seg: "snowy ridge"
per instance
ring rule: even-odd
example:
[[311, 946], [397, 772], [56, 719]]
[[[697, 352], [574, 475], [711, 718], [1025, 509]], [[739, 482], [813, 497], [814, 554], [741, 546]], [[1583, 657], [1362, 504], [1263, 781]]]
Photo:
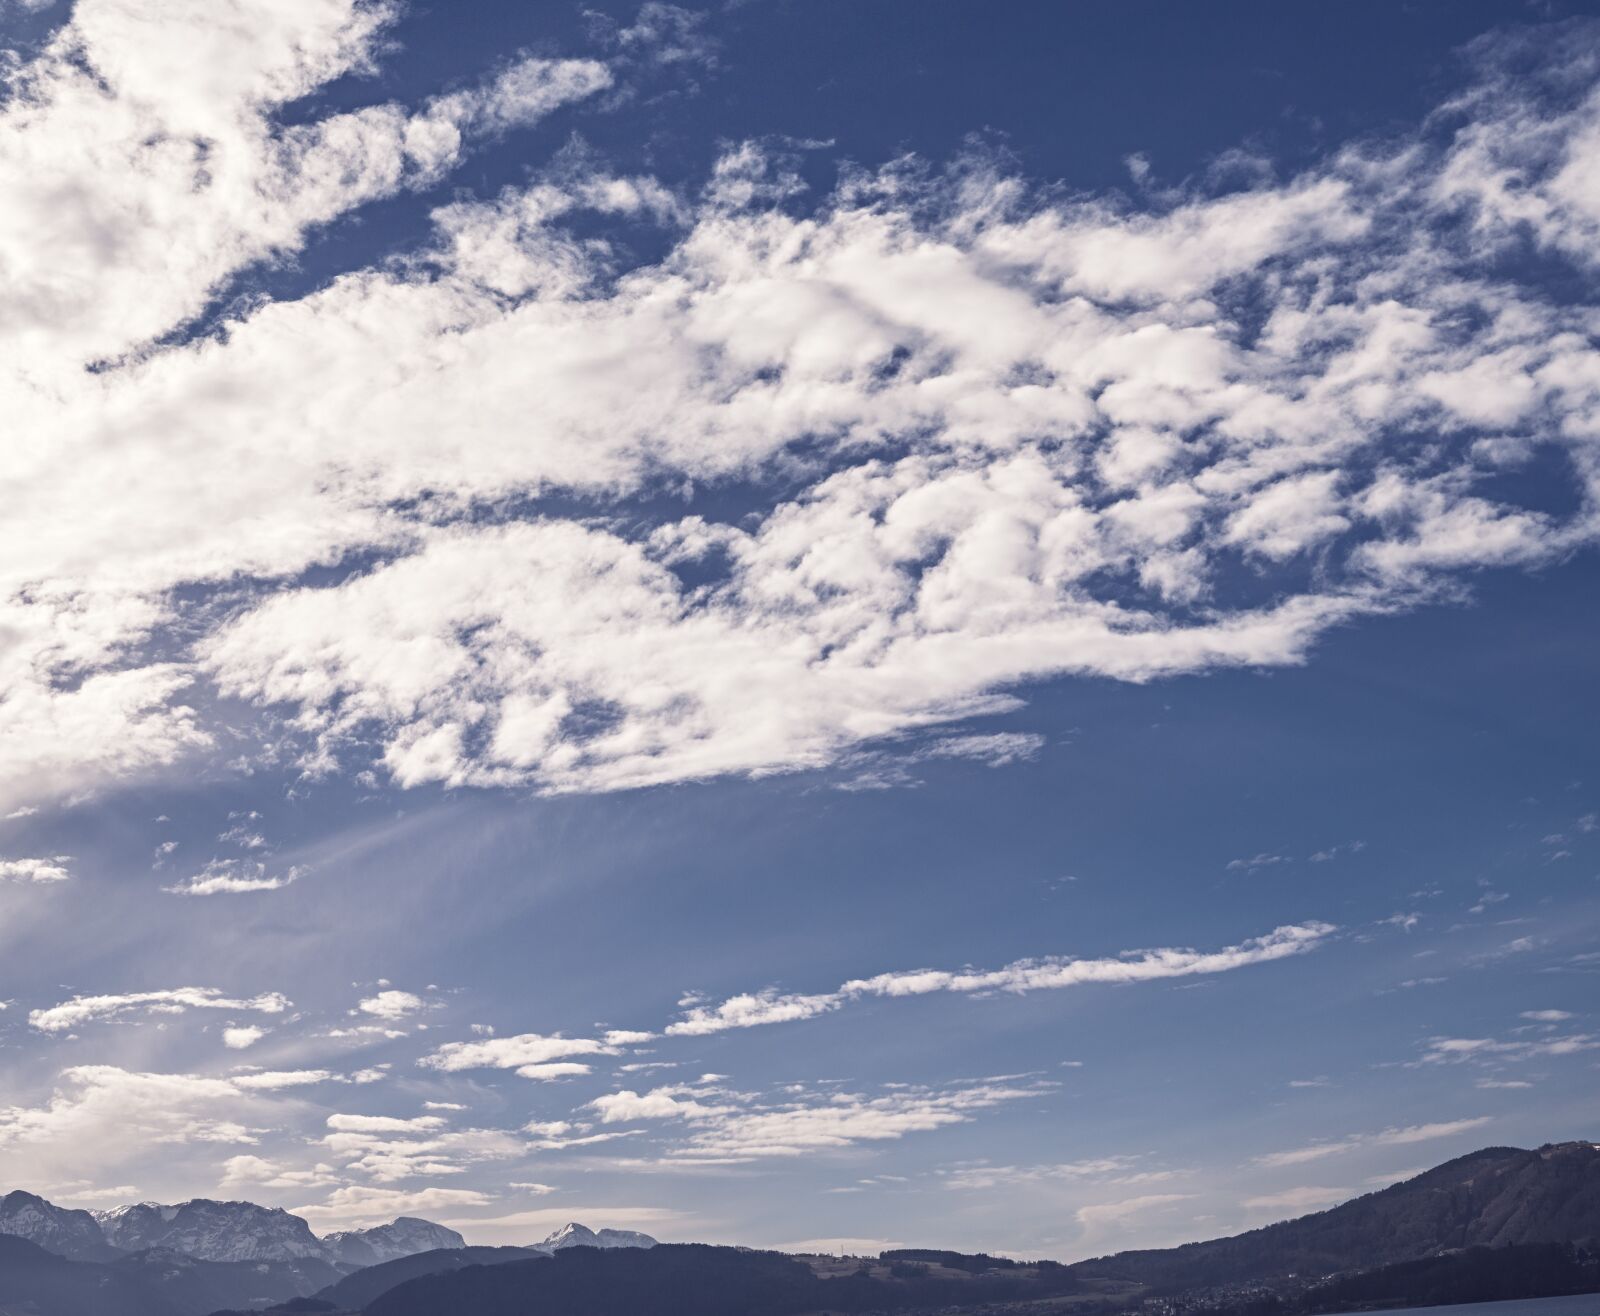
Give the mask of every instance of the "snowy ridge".
[[594, 1231], [577, 1222], [569, 1222], [533, 1246], [539, 1250], [553, 1252], [569, 1247], [586, 1246], [601, 1248], [650, 1248], [657, 1245], [657, 1239], [639, 1232], [606, 1228]]
[[[320, 1261], [347, 1269], [370, 1266], [429, 1251], [467, 1246], [457, 1231], [421, 1218], [402, 1216], [387, 1224], [317, 1236], [301, 1216], [249, 1202], [195, 1199], [175, 1204], [143, 1202], [94, 1211], [61, 1208], [34, 1194], [18, 1190], [0, 1197], [0, 1233], [20, 1236], [56, 1254], [78, 1260], [108, 1260], [121, 1254], [155, 1252], [214, 1262], [273, 1262]], [[549, 1254], [569, 1247], [650, 1248], [658, 1241], [640, 1232], [607, 1228], [594, 1230], [572, 1221], [531, 1247]]]
[[208, 1261], [279, 1261], [306, 1258], [333, 1259], [324, 1243], [314, 1235], [306, 1221], [280, 1208], [265, 1208], [250, 1202], [195, 1199], [179, 1204], [140, 1203], [93, 1213], [108, 1243], [127, 1252], [160, 1247]]
[[334, 1261], [350, 1265], [367, 1266], [437, 1249], [458, 1249], [466, 1246], [464, 1238], [455, 1231], [423, 1219], [401, 1216], [391, 1223], [362, 1230], [341, 1231], [327, 1234], [322, 1241]]
[[59, 1207], [34, 1194], [18, 1190], [0, 1197], [0, 1233], [21, 1237], [59, 1255], [75, 1260], [103, 1260], [114, 1253], [107, 1243], [100, 1226], [90, 1212]]

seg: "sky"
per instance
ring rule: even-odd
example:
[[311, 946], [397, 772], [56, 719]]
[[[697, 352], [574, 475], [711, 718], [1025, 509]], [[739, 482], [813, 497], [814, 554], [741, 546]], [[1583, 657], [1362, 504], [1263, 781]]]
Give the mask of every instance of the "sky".
[[432, 5], [332, 0], [8, 0], [0, 126], [0, 1001], [0, 1184], [80, 1207], [212, 1195], [296, 1209], [322, 1231], [423, 1214], [483, 1244], [533, 1241], [568, 1219], [690, 1240], [802, 1249], [943, 1246], [1063, 1260], [1215, 1236], [1322, 1208], [1475, 1148], [1595, 1137], [1600, 900], [1600, 592], [1600, 5], [1443, 0], [1317, 5], [846, 3]]

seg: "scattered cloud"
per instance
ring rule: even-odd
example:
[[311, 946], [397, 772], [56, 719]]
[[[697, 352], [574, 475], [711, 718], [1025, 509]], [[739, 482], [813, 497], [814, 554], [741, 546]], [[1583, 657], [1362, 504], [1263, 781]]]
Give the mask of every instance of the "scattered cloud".
[[1254, 871], [1261, 868], [1293, 862], [1292, 858], [1279, 854], [1262, 852], [1250, 858], [1237, 858], [1229, 861], [1226, 866], [1227, 871]]
[[303, 1070], [280, 1071], [260, 1070], [236, 1071], [229, 1079], [236, 1087], [251, 1091], [272, 1091], [289, 1088], [308, 1086], [336, 1080], [337, 1076], [333, 1072], [322, 1069], [307, 1069]]
[[30, 1012], [29, 1023], [36, 1030], [53, 1033], [65, 1032], [89, 1023], [147, 1014], [174, 1015], [193, 1009], [216, 1009], [281, 1014], [292, 1004], [281, 993], [270, 992], [251, 998], [231, 998], [215, 988], [182, 987], [168, 990], [89, 996], [76, 996], [55, 1006]]
[[93, 1166], [98, 1174], [146, 1154], [151, 1146], [185, 1144], [251, 1144], [259, 1132], [246, 1123], [256, 1109], [248, 1096], [228, 1080], [193, 1075], [142, 1073], [107, 1065], [83, 1065], [62, 1070], [58, 1087], [44, 1105], [0, 1107], [0, 1145], [13, 1160], [26, 1156], [30, 1165]]
[[357, 1007], [360, 1013], [383, 1020], [396, 1021], [421, 1011], [426, 1007], [426, 1003], [421, 997], [409, 992], [393, 989], [379, 991], [375, 996], [360, 1000]]
[[845, 1149], [858, 1143], [900, 1139], [904, 1135], [967, 1122], [974, 1112], [1015, 1101], [1034, 1099], [1055, 1089], [1045, 1082], [1022, 1086], [982, 1083], [937, 1089], [909, 1087], [873, 1097], [832, 1089], [822, 1092], [800, 1092], [782, 1100], [762, 1102], [722, 1089], [696, 1085], [659, 1088], [643, 1093], [626, 1090], [599, 1097], [588, 1103], [603, 1123], [663, 1121], [689, 1125], [689, 1133], [668, 1152], [671, 1157], [685, 1161], [735, 1163], [768, 1158], [787, 1158]]
[[362, 1227], [390, 1222], [399, 1215], [424, 1215], [432, 1217], [455, 1208], [489, 1206], [494, 1200], [490, 1194], [478, 1190], [431, 1187], [410, 1190], [361, 1185], [349, 1185], [332, 1191], [323, 1201], [293, 1208], [294, 1213], [305, 1217], [325, 1229], [337, 1227]]
[[[243, 704], [244, 763], [274, 747], [312, 774], [378, 772], [400, 787], [471, 784], [569, 792], [829, 767], [865, 747], [1016, 707], [1026, 681], [1070, 675], [1141, 681], [1206, 670], [1300, 664], [1329, 629], [1441, 597], [1480, 568], [1536, 568], [1595, 540], [1592, 516], [1520, 504], [1497, 478], [1508, 462], [1578, 452], [1594, 402], [1589, 309], [1507, 281], [1505, 255], [1531, 240], [1549, 260], [1587, 274], [1595, 227], [1584, 109], [1568, 37], [1544, 52], [1549, 78], [1507, 78], [1487, 45], [1451, 114], [1470, 106], [1472, 133], [1397, 133], [1240, 192], [1209, 182], [1121, 201], [1036, 190], [976, 148], [947, 168], [903, 160], [811, 199], [793, 170], [752, 143], [731, 143], [695, 193], [572, 158], [484, 201], [464, 196], [436, 207], [431, 234], [394, 259], [297, 296], [225, 300], [244, 269], [298, 252], [313, 232], [378, 200], [443, 185], [477, 146], [612, 89], [616, 73], [598, 60], [519, 58], [480, 83], [406, 104], [360, 104], [282, 122], [284, 108], [385, 57], [390, 7], [311, 0], [232, 21], [190, 4], [127, 20], [85, 8], [12, 71], [21, 91], [0, 112], [0, 183], [15, 214], [0, 261], [27, 274], [2, 337], [12, 429], [0, 473], [28, 491], [6, 523], [0, 601], [8, 643], [0, 718], [0, 808], [75, 795], [221, 749], [211, 688]], [[628, 67], [702, 68], [712, 56], [698, 15], [655, 3], [611, 36]], [[725, 488], [737, 507], [601, 522], [592, 511], [670, 484]], [[592, 212], [659, 227], [664, 255], [624, 270], [581, 231]], [[959, 736], [932, 751], [999, 763], [1033, 751], [1028, 740]], [[183, 894], [255, 891], [280, 878], [200, 873]], [[480, 516], [536, 493], [558, 493], [572, 514]], [[181, 534], [142, 513], [151, 501], [188, 508]], [[1576, 455], [1561, 475], [1581, 496], [1594, 477]], [[239, 579], [257, 582], [238, 606], [215, 606]], [[331, 580], [311, 569], [336, 560], [364, 564]]]
[[1567, 1056], [1600, 1048], [1600, 1034], [1566, 1034], [1512, 1039], [1436, 1037], [1424, 1044], [1420, 1064], [1518, 1062]]
[[417, 1062], [424, 1067], [447, 1072], [490, 1068], [529, 1071], [525, 1076], [535, 1078], [550, 1077], [546, 1066], [569, 1057], [584, 1055], [618, 1055], [620, 1047], [595, 1039], [570, 1038], [529, 1033], [501, 1038], [487, 1038], [477, 1041], [448, 1043]]
[[223, 1161], [223, 1172], [217, 1186], [223, 1191], [245, 1191], [262, 1188], [286, 1189], [318, 1187], [339, 1182], [332, 1166], [319, 1162], [306, 1169], [290, 1169], [275, 1161], [252, 1154], [240, 1154]]
[[206, 864], [202, 870], [182, 882], [161, 888], [165, 893], [182, 896], [206, 896], [248, 893], [279, 890], [297, 881], [305, 872], [305, 868], [293, 866], [280, 873], [269, 875], [264, 862], [233, 859], [214, 859]]
[[1271, 1168], [1309, 1163], [1364, 1148], [1406, 1145], [1452, 1137], [1481, 1127], [1491, 1121], [1493, 1117], [1483, 1116], [1457, 1120], [1402, 1127], [1394, 1127], [1373, 1133], [1353, 1134], [1337, 1140], [1315, 1143], [1298, 1148], [1262, 1155], [1255, 1158], [1255, 1164]]
[[834, 992], [815, 994], [784, 994], [772, 989], [732, 997], [716, 1005], [695, 1005], [665, 1030], [668, 1035], [700, 1036], [729, 1030], [813, 1018], [865, 997], [905, 997], [939, 992], [970, 993], [1002, 992], [1021, 993], [1091, 984], [1117, 984], [1214, 974], [1310, 952], [1335, 931], [1332, 925], [1314, 922], [1280, 927], [1270, 933], [1212, 953], [1173, 948], [1129, 952], [1115, 958], [1091, 959], [1050, 958], [1021, 960], [994, 971], [922, 970], [887, 973], [847, 982]]
[[0, 882], [16, 882], [46, 884], [68, 880], [72, 874], [66, 866], [71, 856], [56, 856], [52, 858], [32, 858], [0, 859]]

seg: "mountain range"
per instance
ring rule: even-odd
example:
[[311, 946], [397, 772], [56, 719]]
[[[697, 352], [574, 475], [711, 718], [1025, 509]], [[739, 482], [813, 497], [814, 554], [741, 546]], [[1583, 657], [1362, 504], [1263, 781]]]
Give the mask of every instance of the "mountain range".
[[1025, 1309], [1033, 1316], [1098, 1316], [1140, 1307], [1152, 1316], [1218, 1316], [1236, 1311], [1278, 1316], [1600, 1290], [1600, 1148], [1576, 1141], [1530, 1149], [1486, 1148], [1337, 1207], [1227, 1238], [1095, 1258], [1069, 1265], [927, 1249], [897, 1249], [872, 1257], [797, 1256], [699, 1244], [659, 1245], [646, 1234], [569, 1224], [527, 1247], [467, 1247], [455, 1231], [414, 1217], [319, 1238], [299, 1216], [245, 1202], [146, 1203], [94, 1213], [63, 1208], [20, 1190], [0, 1198], [0, 1313], [39, 1316], [223, 1316], [236, 1311], [363, 1313], [367, 1316], [517, 1316], [559, 1310], [566, 1316], [784, 1316], [813, 1311], [915, 1314], [935, 1311], [995, 1314]]
[[389, 1224], [317, 1237], [303, 1217], [252, 1203], [196, 1199], [178, 1204], [141, 1203], [94, 1212], [60, 1207], [30, 1192], [14, 1191], [0, 1199], [0, 1313], [27, 1312], [29, 1316], [200, 1316], [224, 1309], [258, 1310], [327, 1290], [354, 1309], [406, 1279], [460, 1265], [542, 1257], [576, 1249], [650, 1248], [656, 1240], [640, 1233], [567, 1224], [542, 1241], [522, 1248], [466, 1248], [460, 1233], [427, 1220], [401, 1216]]
[[280, 1208], [266, 1208], [250, 1202], [195, 1199], [180, 1204], [138, 1203], [94, 1212], [60, 1207], [32, 1193], [17, 1190], [0, 1197], [0, 1234], [20, 1237], [68, 1260], [96, 1262], [155, 1248], [210, 1262], [319, 1260], [333, 1266], [365, 1266], [424, 1251], [465, 1246], [459, 1233], [425, 1220], [403, 1216], [386, 1225], [317, 1237], [304, 1219]]

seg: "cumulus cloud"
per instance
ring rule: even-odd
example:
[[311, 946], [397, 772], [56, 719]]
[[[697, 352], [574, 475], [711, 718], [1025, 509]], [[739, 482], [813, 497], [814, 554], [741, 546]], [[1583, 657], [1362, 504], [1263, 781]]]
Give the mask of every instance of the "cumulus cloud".
[[424, 1009], [426, 1004], [421, 997], [409, 992], [395, 989], [386, 989], [373, 996], [359, 1001], [357, 1008], [363, 1014], [386, 1020], [399, 1020]]
[[0, 859], [0, 881], [46, 884], [64, 881], [72, 876], [67, 866], [69, 856], [57, 856], [52, 858], [34, 858]]
[[240, 1154], [224, 1161], [218, 1186], [222, 1191], [246, 1190], [263, 1187], [284, 1189], [317, 1187], [338, 1181], [332, 1166], [320, 1162], [306, 1169], [290, 1169], [277, 1162], [252, 1154]]
[[12, 1160], [24, 1158], [30, 1166], [66, 1166], [100, 1173], [144, 1154], [152, 1146], [186, 1144], [247, 1144], [255, 1142], [258, 1131], [245, 1122], [257, 1107], [229, 1080], [184, 1074], [140, 1073], [108, 1065], [86, 1065], [62, 1070], [58, 1087], [44, 1105], [0, 1107], [0, 1145]]
[[[1302, 663], [1328, 628], [1452, 594], [1477, 569], [1536, 567], [1596, 538], [1600, 355], [1592, 345], [1597, 27], [1584, 24], [1478, 46], [1473, 81], [1405, 141], [1351, 145], [1285, 182], [1165, 194], [1137, 204], [1039, 191], [975, 154], [943, 170], [912, 162], [848, 174], [832, 196], [803, 201], [793, 174], [749, 145], [733, 146], [702, 189], [567, 166], [497, 196], [439, 205], [432, 238], [387, 267], [352, 270], [300, 298], [255, 299], [221, 315], [225, 333], [189, 332], [243, 268], [304, 246], [324, 224], [398, 191], [436, 186], [473, 145], [606, 88], [613, 73], [591, 60], [525, 60], [462, 92], [284, 122], [279, 109], [380, 58], [387, 7], [328, 0], [214, 6], [87, 3], [17, 75], [0, 123], [0, 175], [14, 220], [0, 235], [0, 262], [26, 273], [0, 323], [11, 429], [0, 476], [15, 491], [0, 558], [0, 805], [136, 778], [215, 742], [215, 694], [288, 715], [307, 771], [379, 768], [396, 784], [514, 785], [559, 793], [830, 766], [869, 743], [1014, 707], [1024, 682], [1074, 674], [1138, 681], [1217, 668]], [[623, 269], [571, 223], [585, 209], [669, 230], [661, 259]], [[1529, 238], [1573, 279], [1578, 295], [1559, 304], [1512, 281], [1504, 255]], [[619, 498], [705, 488], [737, 491], [738, 507], [612, 518]], [[1500, 476], [1546, 457], [1572, 496], [1543, 507], [1515, 502]], [[662, 5], [619, 49], [692, 51], [694, 25]]]
[[773, 989], [734, 996], [716, 1005], [695, 1005], [665, 1030], [670, 1035], [699, 1036], [728, 1030], [813, 1018], [865, 997], [906, 997], [940, 992], [973, 993], [1000, 991], [1022, 993], [1091, 984], [1133, 983], [1223, 972], [1310, 952], [1336, 930], [1329, 924], [1314, 922], [1280, 927], [1263, 936], [1212, 952], [1170, 948], [1128, 952], [1118, 957], [1095, 959], [1048, 958], [1020, 960], [997, 970], [924, 970], [891, 972], [843, 983], [837, 991], [817, 994], [782, 994]]
[[232, 1049], [247, 1049], [266, 1035], [266, 1029], [253, 1025], [225, 1027], [222, 1034], [225, 1047]]
[[251, 998], [230, 998], [216, 988], [183, 987], [175, 989], [131, 993], [74, 997], [55, 1006], [30, 1011], [29, 1024], [37, 1030], [52, 1033], [64, 1032], [88, 1023], [116, 1019], [137, 1014], [181, 1014], [191, 1009], [218, 1009], [278, 1014], [288, 1009], [291, 1003], [282, 993], [270, 992]]

